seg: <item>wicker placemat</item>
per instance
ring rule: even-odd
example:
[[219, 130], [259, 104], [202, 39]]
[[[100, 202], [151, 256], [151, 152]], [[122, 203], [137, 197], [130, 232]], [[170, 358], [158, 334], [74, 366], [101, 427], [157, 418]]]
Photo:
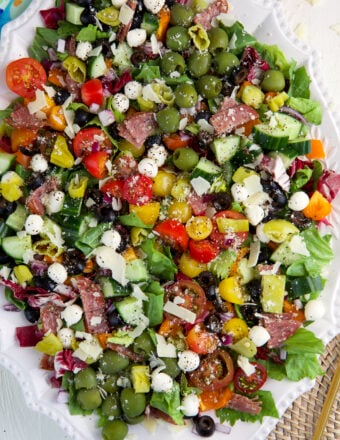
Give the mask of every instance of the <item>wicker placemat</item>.
[[[297, 399], [294, 403], [285, 413], [274, 429], [268, 437], [268, 440], [311, 440], [313, 435], [315, 425], [320, 415], [327, 392], [335, 370], [340, 358], [340, 334], [327, 345], [325, 353], [320, 359], [325, 375], [317, 379], [314, 388]], [[323, 436], [323, 440], [333, 440], [340, 439], [340, 394], [339, 392], [329, 417]]]

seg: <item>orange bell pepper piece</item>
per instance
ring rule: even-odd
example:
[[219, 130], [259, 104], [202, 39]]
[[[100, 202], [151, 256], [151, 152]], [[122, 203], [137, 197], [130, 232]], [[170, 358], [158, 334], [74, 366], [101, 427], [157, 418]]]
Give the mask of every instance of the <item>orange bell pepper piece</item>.
[[200, 403], [200, 410], [203, 412], [211, 410], [216, 410], [225, 407], [230, 399], [232, 398], [233, 392], [228, 387], [217, 390], [211, 391], [204, 391], [199, 395]]
[[309, 202], [308, 206], [302, 211], [305, 216], [315, 221], [319, 221], [323, 219], [329, 215], [332, 209], [332, 205], [320, 192], [316, 190], [312, 195]]
[[156, 32], [156, 37], [158, 41], [164, 41], [167, 29], [170, 21], [171, 15], [170, 10], [167, 8], [162, 8], [159, 13], [158, 15], [159, 19], [159, 24], [158, 28]]
[[311, 142], [311, 149], [310, 153], [306, 154], [306, 157], [310, 159], [324, 159], [326, 156], [323, 143], [321, 140], [317, 139], [312, 139]]

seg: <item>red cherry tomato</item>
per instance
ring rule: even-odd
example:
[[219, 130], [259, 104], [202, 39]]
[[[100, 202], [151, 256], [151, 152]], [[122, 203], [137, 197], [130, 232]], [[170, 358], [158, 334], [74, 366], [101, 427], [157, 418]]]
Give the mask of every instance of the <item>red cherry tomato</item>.
[[73, 140], [73, 150], [76, 157], [81, 157], [91, 153], [95, 151], [105, 151], [110, 152], [112, 149], [112, 145], [110, 140], [106, 134], [103, 130], [97, 127], [89, 127], [81, 130], [77, 133]]
[[235, 244], [239, 246], [247, 240], [249, 233], [247, 232], [237, 232], [229, 234], [226, 234], [219, 232], [216, 222], [216, 218], [220, 218], [243, 219], [247, 218], [243, 214], [236, 211], [230, 210], [225, 210], [217, 213], [212, 219], [213, 223], [213, 230], [209, 237], [212, 242], [218, 245], [221, 249], [226, 249]]
[[153, 183], [152, 179], [144, 175], [138, 174], [127, 177], [123, 186], [123, 197], [128, 203], [133, 204], [139, 206], [143, 205], [147, 203], [151, 200], [152, 196], [152, 187]]
[[83, 161], [84, 166], [89, 173], [94, 177], [98, 179], [103, 179], [107, 175], [108, 171], [106, 164], [109, 158], [109, 153], [102, 151], [98, 151], [91, 153], [86, 156]]
[[190, 240], [189, 244], [189, 248], [190, 256], [197, 261], [201, 263], [207, 263], [214, 259], [219, 253], [219, 249], [217, 245], [206, 239], [204, 240]]
[[179, 249], [183, 251], [187, 249], [189, 241], [189, 237], [185, 227], [182, 223], [175, 219], [168, 219], [159, 223], [154, 227], [154, 231], [158, 233], [162, 239], [172, 247]]
[[238, 368], [235, 373], [234, 380], [234, 384], [236, 389], [241, 392], [245, 394], [251, 394], [255, 392], [261, 388], [266, 381], [267, 377], [267, 370], [263, 365], [256, 362], [250, 362], [255, 368], [255, 372], [248, 376], [245, 373], [241, 368]]
[[190, 135], [186, 133], [182, 132], [177, 132], [179, 133], [167, 134], [163, 135], [162, 139], [165, 146], [169, 149], [174, 151], [174, 150], [185, 147], [189, 146], [192, 141], [193, 137]]
[[222, 349], [218, 349], [211, 353], [201, 358], [200, 367], [188, 374], [188, 380], [190, 385], [201, 389], [204, 391], [209, 390], [217, 390], [225, 387], [232, 382], [234, 375], [234, 368], [233, 361], [228, 352]]
[[31, 99], [35, 97], [35, 91], [38, 89], [42, 90], [47, 80], [47, 75], [43, 66], [36, 60], [32, 58], [26, 57], [14, 61], [8, 64], [6, 68], [6, 82], [9, 89], [16, 94], [25, 98]]
[[117, 198], [122, 198], [123, 194], [123, 189], [124, 181], [119, 179], [109, 179], [100, 187], [100, 191], [104, 194]]
[[96, 104], [100, 106], [103, 104], [104, 97], [103, 88], [102, 82], [97, 78], [94, 78], [89, 80], [82, 84], [81, 89], [81, 98], [84, 104], [88, 106], [93, 105], [91, 104]]
[[189, 349], [199, 354], [208, 354], [214, 352], [218, 347], [219, 343], [219, 339], [216, 334], [207, 331], [202, 323], [196, 325], [190, 329], [186, 337], [187, 344]]
[[[197, 282], [190, 280], [181, 280], [172, 284], [166, 288], [166, 300], [173, 301], [175, 297], [181, 297], [184, 301], [179, 305], [195, 313], [198, 319], [207, 309], [208, 305], [205, 293], [201, 286]], [[169, 318], [174, 316], [169, 314]]]

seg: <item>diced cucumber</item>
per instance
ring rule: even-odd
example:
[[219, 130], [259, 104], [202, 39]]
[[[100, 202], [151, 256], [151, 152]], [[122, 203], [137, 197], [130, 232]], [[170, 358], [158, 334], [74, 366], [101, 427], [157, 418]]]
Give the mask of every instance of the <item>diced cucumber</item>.
[[20, 204], [18, 204], [15, 210], [12, 214], [10, 214], [6, 221], [6, 225], [16, 231], [21, 231], [23, 228], [26, 220], [27, 214], [24, 206]]
[[81, 16], [85, 9], [84, 7], [80, 6], [75, 3], [67, 2], [65, 6], [65, 10], [66, 14], [65, 19], [69, 22], [76, 25], [82, 25]]
[[143, 19], [140, 27], [145, 30], [146, 30], [147, 34], [151, 35], [152, 33], [156, 32], [159, 26], [159, 20], [157, 16], [148, 12], [144, 12]]
[[129, 290], [125, 287], [124, 287], [112, 278], [105, 276], [101, 276], [99, 279], [99, 283], [101, 287], [103, 293], [106, 298], [119, 296], [119, 297], [128, 295], [129, 294]]
[[145, 281], [149, 279], [149, 276], [146, 265], [142, 259], [137, 258], [131, 261], [127, 262], [126, 267], [126, 278], [130, 281], [135, 283]]
[[273, 313], [282, 313], [283, 307], [283, 302], [285, 294], [285, 283], [286, 279], [285, 275], [263, 275], [261, 280], [261, 284], [262, 292], [261, 301], [262, 307], [264, 312]]
[[300, 260], [304, 257], [300, 254], [292, 251], [292, 250], [290, 246], [290, 238], [279, 245], [272, 254], [270, 258], [272, 261], [281, 263], [284, 265], [288, 266], [299, 260]]
[[14, 154], [12, 154], [4, 152], [0, 152], [0, 175], [4, 174], [7, 170], [8, 171], [14, 162], [16, 157]]
[[220, 138], [216, 138], [212, 143], [211, 148], [215, 155], [217, 161], [220, 166], [225, 162], [233, 158], [233, 157], [239, 149], [241, 140], [240, 136], [234, 135], [224, 137]]
[[13, 232], [12, 230], [6, 223], [3, 219], [0, 219], [0, 238], [2, 238], [12, 234]]
[[288, 143], [287, 149], [283, 152], [286, 154], [290, 157], [294, 157], [307, 154], [311, 152], [311, 141], [310, 139], [302, 138], [298, 138]]
[[276, 113], [271, 117], [274, 118], [274, 124], [272, 119], [267, 123], [258, 124], [254, 126], [254, 141], [259, 144], [262, 148], [272, 150], [281, 150], [286, 148], [289, 142], [299, 137], [303, 124], [296, 119], [288, 115], [281, 113]]
[[116, 303], [116, 307], [121, 318], [128, 324], [134, 325], [138, 325], [142, 320], [144, 316], [143, 310], [142, 303], [143, 302], [133, 297], [129, 297], [125, 299]]
[[119, 68], [122, 71], [131, 66], [132, 64], [130, 59], [133, 52], [132, 48], [127, 44], [127, 43], [123, 42], [118, 44], [117, 48], [115, 49], [114, 54], [113, 64]]
[[92, 57], [89, 58], [87, 63], [88, 67], [88, 74], [90, 78], [97, 78], [104, 75], [107, 71], [107, 67], [103, 54], [100, 53], [99, 55]]
[[26, 235], [21, 237], [15, 236], [7, 236], [2, 239], [2, 247], [5, 253], [11, 257], [17, 260], [23, 260], [23, 257], [26, 251], [32, 248], [32, 241], [30, 235]]
[[211, 161], [205, 158], [206, 157], [201, 157], [199, 161], [195, 168], [193, 170], [191, 174], [191, 179], [195, 178], [200, 177], [204, 179], [210, 183], [212, 183], [215, 178], [216, 177], [221, 173], [222, 169]]

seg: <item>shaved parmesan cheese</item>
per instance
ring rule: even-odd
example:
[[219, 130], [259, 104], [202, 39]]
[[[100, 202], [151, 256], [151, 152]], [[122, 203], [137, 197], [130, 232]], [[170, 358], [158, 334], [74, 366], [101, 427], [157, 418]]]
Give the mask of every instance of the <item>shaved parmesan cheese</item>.
[[260, 241], [255, 241], [250, 244], [250, 250], [248, 260], [248, 267], [255, 267], [257, 263], [260, 252], [261, 244], [260, 246]]
[[248, 376], [252, 375], [256, 371], [255, 366], [250, 363], [248, 358], [244, 356], [240, 355], [239, 354], [237, 361], [238, 366], [242, 369], [244, 373]]
[[156, 347], [157, 352], [157, 356], [162, 357], [178, 358], [177, 357], [176, 348], [173, 344], [169, 343], [168, 344], [163, 336], [156, 333], [157, 346]]
[[292, 252], [306, 256], [310, 256], [310, 252], [309, 252], [303, 239], [304, 238], [299, 235], [294, 235], [291, 239], [289, 243], [289, 248], [290, 248]]
[[47, 103], [45, 93], [41, 90], [36, 90], [35, 95], [35, 100], [32, 101], [27, 104], [27, 108], [28, 108], [30, 114], [33, 114], [39, 112], [45, 107], [47, 106]]
[[94, 253], [96, 256], [96, 261], [99, 267], [103, 268], [110, 269], [112, 273], [112, 278], [119, 282], [121, 285], [126, 285], [128, 281], [125, 276], [126, 270], [126, 262], [123, 256], [111, 248], [106, 246], [100, 246], [95, 249]]
[[187, 309], [183, 307], [179, 306], [173, 302], [169, 301], [168, 300], [164, 306], [164, 311], [165, 311], [185, 321], [193, 324], [195, 322], [196, 318], [196, 314]]
[[127, 5], [125, 4], [124, 3], [120, 9], [119, 18], [119, 20], [122, 24], [127, 25], [133, 18], [134, 14], [134, 10]]
[[209, 189], [211, 185], [210, 184], [208, 181], [200, 176], [195, 178], [194, 178], [190, 181], [191, 185], [195, 191], [198, 195], [202, 195], [206, 193]]
[[260, 176], [256, 174], [253, 174], [243, 180], [243, 183], [249, 195], [250, 195], [264, 191], [260, 180]]

